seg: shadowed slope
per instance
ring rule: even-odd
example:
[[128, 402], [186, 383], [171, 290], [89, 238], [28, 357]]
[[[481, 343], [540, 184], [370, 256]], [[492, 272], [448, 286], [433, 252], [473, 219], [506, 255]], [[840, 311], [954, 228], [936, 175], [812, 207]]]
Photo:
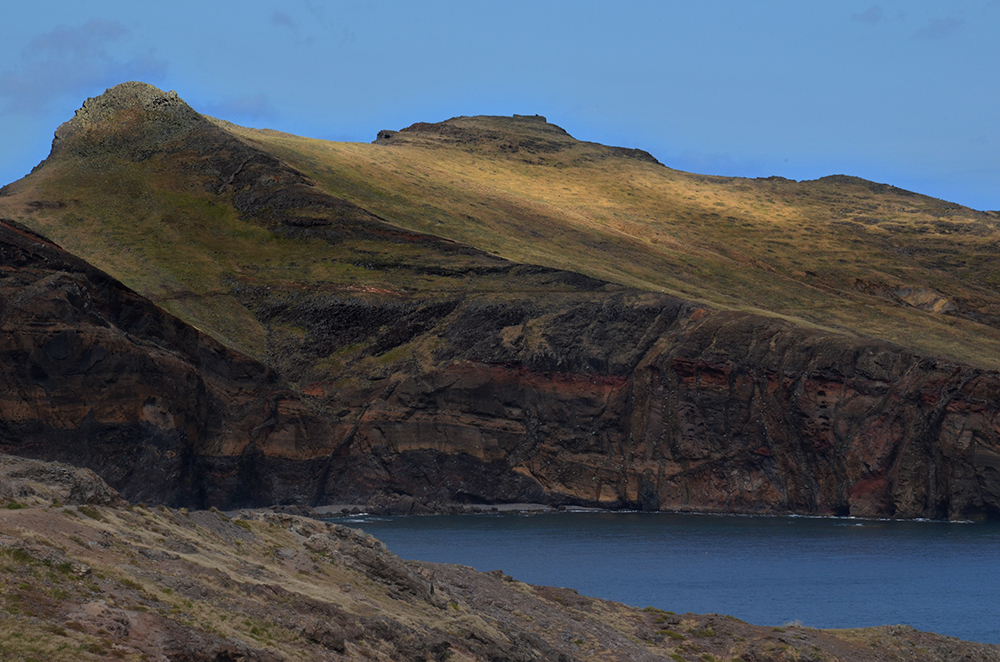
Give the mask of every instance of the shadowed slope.
[[325, 444], [328, 424], [305, 409], [296, 395], [287, 390], [277, 374], [260, 363], [227, 348], [160, 309], [104, 273], [12, 221], [0, 222], [0, 451], [69, 462], [93, 469], [130, 499], [183, 504], [268, 503], [276, 498], [269, 484], [243, 469], [255, 456], [315, 455], [317, 444]]

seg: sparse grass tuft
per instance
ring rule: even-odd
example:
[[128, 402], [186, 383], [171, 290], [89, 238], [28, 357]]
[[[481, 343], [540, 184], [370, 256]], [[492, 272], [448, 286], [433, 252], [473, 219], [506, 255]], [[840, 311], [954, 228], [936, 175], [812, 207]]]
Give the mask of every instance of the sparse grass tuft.
[[81, 505], [76, 508], [77, 512], [88, 517], [92, 519], [103, 521], [104, 517], [97, 508], [91, 506], [85, 505]]

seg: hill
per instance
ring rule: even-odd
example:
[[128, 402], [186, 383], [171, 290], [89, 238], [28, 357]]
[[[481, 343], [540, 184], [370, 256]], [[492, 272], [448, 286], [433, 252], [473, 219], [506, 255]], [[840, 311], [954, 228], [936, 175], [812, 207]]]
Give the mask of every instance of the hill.
[[310, 175], [319, 186], [406, 228], [443, 235], [517, 261], [577, 271], [596, 278], [726, 309], [790, 319], [798, 325], [899, 343], [921, 353], [997, 369], [998, 285], [996, 274], [999, 213], [977, 211], [886, 185], [840, 175], [800, 183], [775, 177], [755, 180], [694, 175], [662, 167], [646, 153], [576, 141], [543, 118], [476, 117], [413, 126], [398, 132], [382, 131], [373, 145], [334, 143], [233, 127], [234, 131]]
[[216, 340], [268, 366], [304, 413], [293, 443], [249, 453], [222, 449], [211, 435], [191, 448], [197, 464], [241, 459], [205, 505], [239, 504], [250, 498], [306, 503], [367, 502], [405, 511], [456, 502], [533, 501], [616, 507], [917, 517], [986, 517], [1000, 512], [1000, 439], [993, 423], [1000, 410], [994, 257], [996, 216], [846, 176], [807, 182], [713, 178], [670, 170], [642, 151], [580, 142], [538, 116], [460, 118], [380, 133], [374, 145], [331, 143], [241, 127], [200, 115], [176, 96], [140, 83], [126, 83], [87, 103], [56, 134], [51, 155], [29, 176], [0, 190], [0, 215], [54, 240]]
[[234, 498], [246, 503], [270, 503], [279, 498], [260, 486], [241, 466], [248, 458], [265, 452], [279, 457], [305, 444], [297, 430], [308, 428], [320, 440], [326, 421], [310, 412], [274, 371], [254, 360], [229, 349], [150, 303], [106, 274], [12, 221], [0, 222], [0, 450], [35, 457], [56, 457], [78, 466], [91, 467], [134, 500], [181, 504], [224, 503]]
[[[391, 291], [401, 286], [390, 268], [373, 274], [358, 257], [371, 247], [312, 242], [337, 268], [295, 250], [291, 255], [262, 240], [273, 225], [301, 239], [330, 235], [315, 219], [336, 216], [338, 225], [378, 220], [425, 235], [443, 237], [516, 262], [556, 268], [721, 308], [789, 318], [799, 325], [899, 343], [921, 353], [988, 368], [998, 368], [997, 212], [980, 212], [889, 186], [840, 175], [803, 183], [776, 178], [754, 180], [696, 175], [665, 168], [644, 152], [581, 142], [536, 116], [460, 118], [380, 133], [374, 144], [336, 143], [244, 128], [199, 115], [178, 98], [140, 84], [124, 84], [91, 101], [57, 132], [51, 156], [23, 181], [5, 187], [0, 203], [5, 216], [22, 220], [184, 318], [201, 320], [203, 329], [234, 346], [261, 343], [263, 331], [230, 298], [229, 277], [268, 285], [318, 282], [345, 287], [357, 282], [379, 282]], [[449, 288], [424, 276], [405, 285], [423, 291]], [[382, 258], [389, 265], [414, 258], [397, 246]]]

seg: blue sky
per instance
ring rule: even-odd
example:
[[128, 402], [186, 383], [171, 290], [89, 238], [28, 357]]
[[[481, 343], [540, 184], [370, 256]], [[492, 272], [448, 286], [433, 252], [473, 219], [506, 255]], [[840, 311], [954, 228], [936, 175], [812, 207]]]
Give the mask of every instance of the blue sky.
[[53, 131], [87, 99], [124, 80], [142, 80], [176, 92], [198, 110], [242, 124], [335, 140], [372, 141], [378, 130], [472, 114], [543, 114], [581, 139], [645, 149], [671, 167], [711, 174], [811, 179], [829, 174], [853, 174], [983, 209], [1000, 209], [1000, 48], [1000, 0], [875, 2], [865, 1], [650, 2], [536, 1], [325, 2], [316, 0], [157, 3], [35, 0], [6, 5], [0, 28], [0, 185], [21, 177], [47, 155]]

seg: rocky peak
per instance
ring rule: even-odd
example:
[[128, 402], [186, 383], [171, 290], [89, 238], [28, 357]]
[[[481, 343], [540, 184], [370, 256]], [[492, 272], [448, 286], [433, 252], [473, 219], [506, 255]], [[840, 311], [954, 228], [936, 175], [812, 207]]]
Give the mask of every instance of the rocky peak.
[[198, 115], [173, 91], [165, 92], [147, 83], [132, 81], [119, 84], [107, 90], [99, 96], [87, 99], [75, 115], [74, 120], [84, 123], [100, 122], [127, 108], [138, 107], [148, 110], [165, 111], [169, 113], [183, 115], [192, 113]]
[[509, 116], [462, 116], [436, 123], [417, 123], [398, 131], [382, 130], [373, 143], [383, 145], [410, 145], [424, 147], [453, 147], [497, 155], [512, 155], [533, 162], [541, 156], [543, 161], [560, 152], [571, 159], [586, 159], [616, 157], [637, 159], [657, 163], [656, 159], [642, 150], [608, 146], [577, 140], [561, 127], [548, 121], [542, 115], [518, 115]]
[[[120, 138], [129, 133], [133, 141], [145, 137], [154, 142], [161, 141], [180, 132], [207, 121], [173, 91], [165, 92], [152, 85], [142, 82], [130, 81], [114, 86], [98, 96], [87, 99], [71, 120], [61, 125], [56, 131], [53, 143], [53, 152], [76, 139], [91, 137], [105, 141], [109, 134], [115, 134]], [[122, 125], [129, 125], [129, 131], [121, 131]], [[140, 121], [144, 126], [135, 126]]]
[[515, 115], [511, 117], [503, 116], [462, 116], [436, 123], [418, 122], [399, 131], [380, 131], [375, 144], [440, 144], [472, 146], [526, 144], [545, 151], [555, 151], [580, 143], [557, 125], [548, 123], [541, 115]]

